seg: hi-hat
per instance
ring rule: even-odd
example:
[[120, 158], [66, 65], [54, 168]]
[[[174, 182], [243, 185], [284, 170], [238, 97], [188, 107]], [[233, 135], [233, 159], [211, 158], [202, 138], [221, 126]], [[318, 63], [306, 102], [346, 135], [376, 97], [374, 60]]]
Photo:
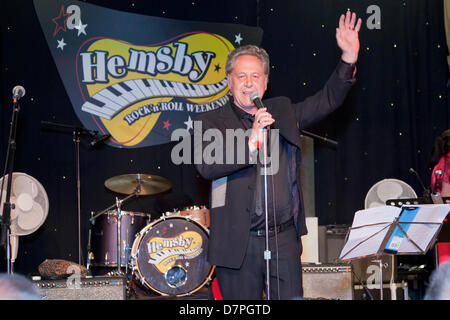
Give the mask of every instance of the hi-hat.
[[130, 195], [135, 193], [141, 195], [153, 195], [161, 193], [170, 190], [173, 184], [167, 179], [156, 175], [142, 174], [126, 174], [124, 175], [117, 176], [107, 179], [105, 182], [105, 187], [114, 192], [124, 194]]

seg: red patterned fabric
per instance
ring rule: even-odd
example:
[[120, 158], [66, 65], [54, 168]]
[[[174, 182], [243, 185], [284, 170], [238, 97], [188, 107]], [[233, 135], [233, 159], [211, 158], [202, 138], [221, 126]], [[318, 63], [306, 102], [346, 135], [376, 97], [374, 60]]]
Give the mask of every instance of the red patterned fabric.
[[213, 282], [212, 280], [212, 291], [214, 299], [215, 300], [223, 300], [223, 298], [220, 291], [217, 280], [217, 278], [214, 278]]
[[[442, 182], [450, 183], [450, 153], [449, 153], [444, 156], [442, 156], [440, 160], [433, 169], [431, 176], [431, 190], [434, 190], [435, 186], [436, 176], [437, 176], [436, 190], [434, 191], [439, 192], [443, 191], [442, 190]], [[437, 170], [441, 170], [442, 174], [438, 175], [434, 175]]]

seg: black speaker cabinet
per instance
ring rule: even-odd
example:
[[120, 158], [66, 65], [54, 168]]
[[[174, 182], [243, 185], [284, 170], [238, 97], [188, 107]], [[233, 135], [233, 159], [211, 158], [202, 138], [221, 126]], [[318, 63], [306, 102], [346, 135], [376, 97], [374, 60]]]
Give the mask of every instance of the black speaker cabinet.
[[[357, 284], [371, 285], [380, 282], [380, 273], [381, 275], [384, 283], [389, 283], [397, 280], [397, 257], [394, 255], [382, 255], [378, 257], [374, 256], [368, 257], [352, 260], [351, 264], [354, 272], [354, 283]], [[382, 271], [380, 272], [380, 264], [375, 260], [380, 260], [380, 257], [382, 262]]]
[[303, 297], [306, 299], [316, 299], [339, 300], [353, 300], [354, 295], [353, 290], [352, 269], [350, 265], [346, 264], [305, 264], [302, 266], [303, 278]]
[[[401, 283], [383, 284], [383, 290], [382, 288], [383, 296], [383, 300], [409, 300], [408, 287], [407, 281]], [[364, 289], [361, 285], [355, 285], [354, 290], [355, 300], [381, 300], [381, 294], [380, 285], [378, 284]], [[369, 296], [368, 291], [370, 294]]]
[[43, 300], [126, 300], [126, 280], [122, 277], [100, 276], [98, 277], [69, 277], [68, 279], [58, 280], [40, 280], [34, 281], [40, 292]]
[[326, 226], [319, 226], [319, 261], [323, 263], [335, 263], [339, 257], [342, 250], [345, 244], [345, 238], [348, 231], [349, 225], [328, 225]]

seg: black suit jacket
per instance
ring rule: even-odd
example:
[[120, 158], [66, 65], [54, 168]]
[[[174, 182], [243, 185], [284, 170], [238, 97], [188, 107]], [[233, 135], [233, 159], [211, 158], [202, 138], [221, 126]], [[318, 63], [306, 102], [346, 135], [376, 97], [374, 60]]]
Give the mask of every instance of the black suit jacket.
[[[207, 164], [203, 162], [195, 165], [202, 177], [213, 181], [210, 195], [211, 201], [210, 234], [208, 254], [208, 261], [213, 265], [239, 269], [245, 254], [250, 233], [251, 210], [254, 192], [250, 186], [255, 182], [254, 171], [248, 169], [256, 164], [250, 164], [247, 143], [248, 137], [245, 141], [245, 146], [235, 146], [233, 152], [236, 157], [238, 147], [244, 147], [247, 152], [244, 163], [237, 163], [227, 164], [225, 160], [228, 152], [224, 137], [223, 146], [223, 164]], [[301, 200], [300, 176], [301, 152], [301, 145], [300, 130], [305, 129], [322, 119], [342, 104], [348, 92], [355, 81], [351, 76], [353, 68], [340, 62], [322, 89], [314, 95], [299, 103], [293, 104], [287, 97], [280, 97], [264, 100], [264, 104], [275, 120], [273, 127], [291, 144], [296, 148], [295, 157], [298, 186]], [[209, 129], [215, 129], [226, 138], [226, 129], [241, 129], [245, 130], [241, 121], [232, 109], [230, 101], [221, 108], [210, 112], [204, 113], [197, 117], [195, 121], [201, 121], [201, 127], [194, 128], [196, 134], [204, 133]], [[300, 203], [300, 210], [294, 216], [298, 239], [307, 232], [304, 212], [302, 203]], [[202, 150], [213, 142], [203, 141]], [[345, 81], [345, 74], [351, 74]]]

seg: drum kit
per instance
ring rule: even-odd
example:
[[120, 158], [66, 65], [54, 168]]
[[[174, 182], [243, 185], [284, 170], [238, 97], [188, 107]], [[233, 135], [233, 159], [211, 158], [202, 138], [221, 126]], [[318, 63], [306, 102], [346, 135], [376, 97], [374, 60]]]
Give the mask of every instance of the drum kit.
[[209, 227], [209, 210], [204, 206], [192, 206], [163, 213], [158, 219], [152, 221], [149, 213], [122, 211], [122, 204], [132, 198], [140, 196], [155, 195], [169, 190], [172, 186], [170, 181], [160, 176], [143, 174], [127, 174], [110, 178], [105, 181], [105, 186], [108, 190], [127, 196], [120, 200], [117, 196], [114, 204], [98, 213], [91, 213], [88, 249], [88, 269], [102, 268], [110, 271], [109, 274], [129, 276], [131, 283], [139, 284], [147, 291], [167, 296], [183, 296], [190, 295], [197, 291], [210, 281], [215, 267], [210, 265], [206, 259], [208, 249]]

